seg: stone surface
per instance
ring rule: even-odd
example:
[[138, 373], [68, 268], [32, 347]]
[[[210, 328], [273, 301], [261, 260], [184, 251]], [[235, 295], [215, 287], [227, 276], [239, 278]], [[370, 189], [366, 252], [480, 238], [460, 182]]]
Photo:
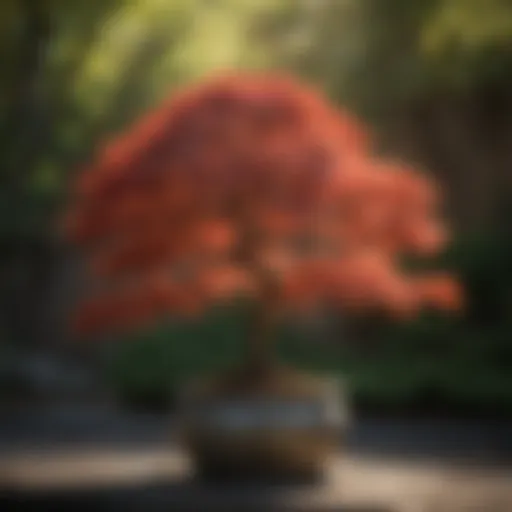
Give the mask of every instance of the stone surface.
[[512, 512], [512, 426], [511, 422], [356, 418], [343, 450], [333, 462], [329, 481], [322, 487], [272, 488], [261, 486], [212, 488], [187, 480], [187, 460], [175, 450], [175, 424], [173, 416], [134, 415], [109, 407], [73, 406], [50, 408], [29, 407], [2, 409], [0, 413], [0, 511], [32, 510], [155, 511], [194, 510], [200, 512], [211, 510], [290, 510], [326, 510], [350, 512]]
[[63, 451], [59, 453], [32, 452], [6, 456], [0, 462], [1, 510], [8, 510], [5, 506], [14, 504], [21, 498], [27, 503], [41, 504], [58, 503], [67, 507], [86, 502], [94, 504], [94, 510], [202, 510], [261, 510], [320, 511], [324, 510], [365, 511], [472, 512], [477, 511], [510, 512], [512, 508], [512, 470], [504, 469], [418, 463], [406, 461], [348, 456], [333, 458], [325, 483], [317, 485], [277, 486], [214, 486], [194, 482], [187, 459], [177, 451], [148, 450], [128, 451]]

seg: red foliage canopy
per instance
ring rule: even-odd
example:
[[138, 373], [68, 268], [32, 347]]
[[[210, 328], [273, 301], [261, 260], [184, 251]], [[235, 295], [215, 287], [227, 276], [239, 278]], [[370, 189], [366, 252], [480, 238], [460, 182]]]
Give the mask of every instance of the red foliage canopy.
[[282, 303], [292, 308], [330, 300], [347, 308], [378, 308], [402, 315], [415, 313], [422, 305], [457, 308], [460, 298], [456, 284], [447, 276], [413, 277], [400, 270], [399, 259], [405, 254], [431, 255], [441, 248], [447, 236], [437, 214], [439, 196], [431, 180], [399, 163], [374, 158], [366, 132], [358, 121], [328, 104], [320, 95], [286, 77], [244, 74], [218, 78], [186, 88], [101, 151], [93, 165], [78, 177], [67, 224], [69, 237], [85, 249], [94, 275], [101, 277], [102, 291], [92, 296], [79, 310], [78, 327], [86, 331], [114, 328], [131, 328], [171, 312], [195, 313], [208, 303], [241, 293], [260, 297], [263, 272], [274, 275]]

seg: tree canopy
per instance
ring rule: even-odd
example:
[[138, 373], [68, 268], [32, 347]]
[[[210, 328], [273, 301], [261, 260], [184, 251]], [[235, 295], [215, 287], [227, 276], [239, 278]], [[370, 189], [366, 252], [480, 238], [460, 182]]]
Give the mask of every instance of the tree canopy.
[[102, 290], [80, 309], [80, 328], [128, 327], [171, 312], [190, 311], [242, 291], [264, 302], [270, 300], [268, 281], [281, 303], [311, 307], [318, 301], [333, 301], [346, 309], [377, 308], [400, 314], [415, 313], [421, 305], [457, 308], [458, 294], [454, 283], [446, 276], [415, 277], [404, 273], [399, 264], [403, 254], [433, 255], [443, 248], [446, 238], [437, 210], [440, 199], [432, 182], [406, 165], [373, 157], [367, 135], [359, 122], [332, 106], [316, 92], [286, 77], [263, 74], [235, 74], [187, 87], [104, 148], [90, 168], [80, 176], [69, 222], [69, 234], [91, 252], [94, 273], [100, 276]]

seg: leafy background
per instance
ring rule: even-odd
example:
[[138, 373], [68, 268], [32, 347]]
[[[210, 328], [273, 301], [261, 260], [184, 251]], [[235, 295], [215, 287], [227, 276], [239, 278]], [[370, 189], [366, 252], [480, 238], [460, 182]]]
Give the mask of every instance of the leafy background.
[[80, 347], [66, 331], [65, 318], [83, 276], [74, 256], [62, 243], [55, 230], [57, 215], [65, 198], [68, 180], [92, 155], [96, 146], [121, 131], [174, 89], [221, 69], [285, 69], [322, 88], [332, 100], [361, 114], [373, 128], [379, 152], [402, 156], [433, 173], [445, 187], [448, 214], [456, 235], [442, 262], [462, 275], [468, 294], [468, 309], [459, 320], [427, 316], [408, 326], [352, 321], [331, 314], [322, 329], [284, 328], [278, 347], [283, 358], [306, 368], [343, 375], [352, 387], [357, 403], [374, 407], [447, 407], [471, 410], [512, 410], [512, 260], [510, 187], [512, 176], [512, 4], [504, 0], [176, 0], [2, 0], [0, 9], [0, 330], [4, 352], [25, 354], [42, 350], [90, 361], [104, 372], [105, 383], [122, 396], [144, 401], [167, 397], [184, 378], [234, 362], [242, 354], [243, 320], [237, 309], [212, 313], [199, 323], [167, 323], [128, 339]]

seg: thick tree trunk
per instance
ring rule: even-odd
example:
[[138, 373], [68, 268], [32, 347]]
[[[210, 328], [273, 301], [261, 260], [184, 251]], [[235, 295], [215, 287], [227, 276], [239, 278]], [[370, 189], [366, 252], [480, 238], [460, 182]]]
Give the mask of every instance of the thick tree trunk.
[[249, 369], [258, 372], [264, 372], [270, 369], [274, 365], [273, 343], [276, 324], [276, 320], [274, 312], [268, 304], [261, 303], [256, 306], [252, 319], [251, 331], [249, 333], [247, 349], [247, 365]]
[[258, 254], [262, 241], [262, 233], [254, 227], [246, 202], [235, 201], [230, 209], [231, 213], [241, 219], [240, 227], [243, 234], [236, 252], [235, 258], [239, 264], [247, 268], [254, 275], [259, 287], [257, 296], [250, 312], [246, 346], [247, 351], [243, 370], [252, 375], [257, 374], [261, 375], [268, 372], [275, 364], [273, 341], [278, 322], [279, 310], [279, 278], [258, 260]]
[[258, 373], [264, 373], [270, 371], [275, 364], [275, 348], [274, 343], [279, 317], [278, 282], [275, 276], [264, 270], [261, 270], [261, 292], [252, 312], [250, 330], [248, 334], [247, 357], [246, 363], [249, 369]]

